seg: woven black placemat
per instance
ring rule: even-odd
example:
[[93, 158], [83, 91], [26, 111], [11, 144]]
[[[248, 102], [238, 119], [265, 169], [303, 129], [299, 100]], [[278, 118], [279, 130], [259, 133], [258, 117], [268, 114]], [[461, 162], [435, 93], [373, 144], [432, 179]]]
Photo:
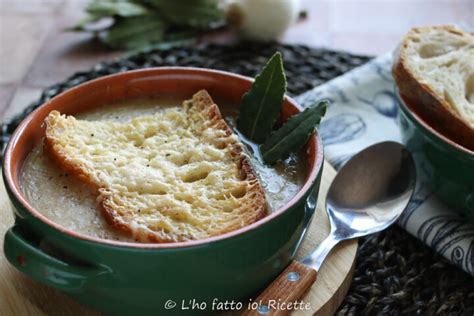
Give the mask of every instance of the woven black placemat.
[[[384, 232], [361, 239], [353, 282], [347, 296], [341, 306], [338, 313], [342, 315], [376, 315], [383, 314], [392, 315], [407, 314], [438, 315], [442, 314], [465, 315], [474, 315], [474, 278], [454, 267], [446, 260], [398, 227], [394, 226]], [[4, 146], [11, 134], [22, 119], [37, 106], [66, 89], [91, 79], [118, 72], [147, 67], [168, 66], [193, 66], [220, 69], [253, 77], [270, 56], [277, 50], [283, 53], [288, 82], [289, 95], [297, 95], [342, 74], [347, 71], [364, 63], [371, 58], [364, 56], [357, 56], [343, 52], [297, 46], [273, 44], [242, 43], [234, 46], [205, 45], [189, 48], [143, 53], [118, 60], [99, 64], [89, 71], [77, 73], [63, 82], [46, 89], [38, 100], [15, 118], [2, 124], [0, 130], [0, 145]]]

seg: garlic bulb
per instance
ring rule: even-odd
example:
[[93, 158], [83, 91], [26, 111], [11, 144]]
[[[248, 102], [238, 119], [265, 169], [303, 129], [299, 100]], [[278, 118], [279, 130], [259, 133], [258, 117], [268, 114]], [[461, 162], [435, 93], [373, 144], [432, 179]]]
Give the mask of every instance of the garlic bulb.
[[300, 8], [300, 0], [231, 0], [227, 2], [226, 13], [229, 23], [238, 29], [244, 37], [256, 40], [266, 41], [275, 40], [279, 38], [291, 24], [295, 22], [298, 16]]

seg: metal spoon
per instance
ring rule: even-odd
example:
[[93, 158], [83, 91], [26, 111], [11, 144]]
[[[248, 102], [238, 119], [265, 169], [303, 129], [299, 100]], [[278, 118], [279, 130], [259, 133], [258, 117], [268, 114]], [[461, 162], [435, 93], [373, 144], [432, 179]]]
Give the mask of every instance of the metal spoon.
[[283, 315], [289, 312], [272, 308], [271, 301], [288, 302], [298, 301], [316, 280], [317, 273], [326, 257], [336, 244], [344, 240], [360, 237], [381, 231], [396, 221], [407, 205], [413, 193], [415, 187], [416, 173], [412, 156], [401, 144], [389, 141], [376, 144], [367, 148], [356, 155], [341, 168], [330, 186], [326, 201], [326, 209], [330, 221], [331, 229], [329, 236], [309, 255], [300, 262], [293, 261], [277, 278], [255, 301], [260, 303], [258, 309], [244, 313], [251, 315]]

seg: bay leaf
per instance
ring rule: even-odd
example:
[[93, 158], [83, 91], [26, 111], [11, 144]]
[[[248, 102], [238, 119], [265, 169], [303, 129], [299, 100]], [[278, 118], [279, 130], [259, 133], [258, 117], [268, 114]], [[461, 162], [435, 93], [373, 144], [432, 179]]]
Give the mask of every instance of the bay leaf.
[[320, 122], [322, 117], [325, 115], [328, 104], [328, 101], [321, 101], [319, 103], [307, 108], [303, 111], [290, 117], [287, 122], [283, 124], [280, 128], [271, 134], [264, 144], [260, 146], [260, 152], [262, 159], [265, 163], [270, 165], [273, 164], [279, 160], [285, 159], [290, 153], [295, 152], [305, 145], [313, 131]]
[[212, 23], [218, 22], [224, 19], [223, 10], [220, 9], [217, 1], [203, 0], [182, 0], [178, 1], [174, 0], [146, 0], [150, 5], [160, 10], [161, 13], [172, 23], [176, 25], [182, 25], [191, 26], [197, 28], [208, 29]]
[[152, 14], [149, 15], [117, 19], [116, 23], [108, 30], [106, 35], [103, 39], [104, 42], [111, 47], [116, 48], [124, 48], [132, 50], [137, 50], [160, 42], [163, 38], [165, 23], [161, 20], [159, 16]]
[[280, 115], [286, 87], [286, 79], [283, 66], [281, 53], [277, 52], [270, 59], [264, 67], [262, 71], [255, 79], [250, 90], [243, 96], [237, 122], [237, 128], [242, 134], [250, 140], [260, 144], [264, 142], [270, 134], [276, 122]]
[[96, 0], [90, 2], [86, 7], [86, 12], [95, 17], [109, 17], [116, 16], [125, 17], [138, 16], [143, 15], [148, 13], [148, 9], [141, 5], [132, 1], [122, 0]]
[[124, 49], [135, 52], [154, 48], [180, 46], [187, 44], [196, 38], [196, 36], [204, 31], [215, 29], [225, 25], [224, 11], [218, 0], [91, 0], [86, 7], [87, 16], [72, 27], [68, 27], [64, 31], [89, 32], [98, 35], [100, 40], [111, 48]]

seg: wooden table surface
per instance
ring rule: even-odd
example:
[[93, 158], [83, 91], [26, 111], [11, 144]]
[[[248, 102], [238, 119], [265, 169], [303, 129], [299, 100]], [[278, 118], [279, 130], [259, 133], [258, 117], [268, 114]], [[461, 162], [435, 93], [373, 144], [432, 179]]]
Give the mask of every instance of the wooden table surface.
[[[123, 53], [106, 49], [96, 42], [87, 34], [62, 32], [64, 28], [73, 24], [85, 15], [81, 9], [87, 4], [88, 0], [0, 0], [0, 119], [6, 120], [38, 97], [42, 89], [63, 80], [76, 71], [88, 69], [98, 62], [118, 57]], [[286, 43], [299, 43], [315, 46], [322, 46], [365, 54], [379, 54], [392, 50], [400, 38], [411, 26], [447, 23], [455, 23], [472, 28], [474, 24], [474, 0], [302, 0], [302, 7], [308, 11], [308, 18], [299, 22], [289, 29], [281, 40]], [[209, 37], [214, 41], [226, 41], [230, 36], [223, 35]]]

